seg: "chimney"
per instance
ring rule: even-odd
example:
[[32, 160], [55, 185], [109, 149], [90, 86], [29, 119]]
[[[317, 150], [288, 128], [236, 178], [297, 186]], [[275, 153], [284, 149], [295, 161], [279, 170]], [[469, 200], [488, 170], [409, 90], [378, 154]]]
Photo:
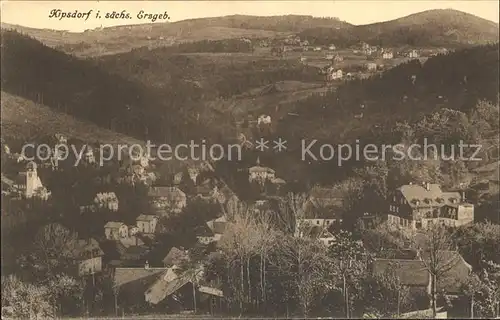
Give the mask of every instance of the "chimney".
[[463, 203], [464, 201], [465, 203], [466, 199], [465, 191], [461, 191], [461, 199]]
[[430, 191], [430, 183], [426, 182], [425, 185], [425, 189], [428, 191]]
[[149, 269], [149, 262], [146, 260], [144, 267], [144, 269], [147, 269], [145, 270]]

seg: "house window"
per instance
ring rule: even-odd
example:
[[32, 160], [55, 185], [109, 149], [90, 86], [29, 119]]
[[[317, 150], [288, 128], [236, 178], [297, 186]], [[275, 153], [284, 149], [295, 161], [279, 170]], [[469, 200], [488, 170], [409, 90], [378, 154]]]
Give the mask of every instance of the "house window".
[[399, 207], [397, 207], [395, 208], [397, 213], [399, 213]]
[[394, 202], [396, 202], [396, 196], [394, 196], [393, 199]]

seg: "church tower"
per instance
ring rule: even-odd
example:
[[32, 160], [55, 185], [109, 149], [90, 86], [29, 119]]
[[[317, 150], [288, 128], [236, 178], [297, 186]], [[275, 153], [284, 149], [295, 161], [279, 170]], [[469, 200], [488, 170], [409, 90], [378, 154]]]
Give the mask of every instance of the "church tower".
[[26, 169], [26, 196], [27, 198], [31, 198], [34, 194], [37, 189], [41, 187], [42, 187], [40, 179], [37, 174], [37, 164], [32, 161], [27, 164]]

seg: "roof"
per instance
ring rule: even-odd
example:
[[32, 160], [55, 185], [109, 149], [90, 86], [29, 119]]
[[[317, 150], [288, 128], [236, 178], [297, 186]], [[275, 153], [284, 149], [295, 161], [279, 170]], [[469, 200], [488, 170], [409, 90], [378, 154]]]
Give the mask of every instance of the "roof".
[[461, 196], [459, 192], [443, 192], [439, 184], [428, 184], [428, 189], [422, 185], [416, 184], [412, 184], [410, 185], [404, 185], [397, 189], [400, 191], [410, 206], [415, 207], [439, 207], [448, 204], [453, 204], [455, 200], [461, 203]]
[[309, 197], [316, 200], [315, 204], [318, 206], [335, 206], [342, 205], [343, 201], [343, 193], [339, 190], [333, 188], [321, 187], [316, 186], [311, 189], [309, 193]]
[[141, 259], [147, 254], [149, 253], [149, 248], [145, 246], [137, 246], [135, 245], [127, 247], [123, 245], [124, 244], [120, 242], [120, 246], [122, 247], [120, 251], [121, 256], [120, 256], [122, 260], [130, 260], [137, 261]]
[[429, 274], [425, 265], [423, 261], [419, 260], [395, 259], [374, 259], [372, 266], [372, 271], [374, 275], [382, 276], [392, 265], [396, 265], [395, 270], [396, 275], [398, 276], [402, 284], [408, 286], [426, 286], [429, 284], [430, 278]]
[[113, 282], [114, 287], [119, 287], [126, 284], [137, 281], [142, 280], [147, 280], [147, 278], [154, 277], [154, 279], [149, 279], [150, 283], [154, 282], [160, 274], [163, 274], [168, 269], [164, 268], [147, 268], [141, 267], [143, 268], [116, 268], [114, 273]]
[[122, 222], [111, 221], [107, 222], [104, 226], [104, 228], [119, 228], [124, 225], [126, 225]]
[[[424, 261], [416, 259], [375, 259], [372, 266], [374, 274], [382, 275], [392, 264], [396, 264], [400, 266], [395, 268], [395, 272], [399, 277], [403, 285], [414, 286], [427, 286], [430, 280], [430, 276], [425, 261], [430, 260], [426, 257], [426, 253], [422, 253], [422, 257]], [[461, 256], [457, 251], [446, 251], [444, 250], [439, 252], [441, 258], [437, 268], [443, 270], [443, 274], [439, 276], [437, 286], [439, 292], [443, 290], [448, 294], [456, 294], [460, 292], [460, 286], [463, 280], [467, 278], [472, 270], [472, 268]]]
[[171, 249], [162, 261], [166, 266], [178, 265], [182, 262], [188, 260], [189, 260], [189, 256], [187, 252], [176, 247], [172, 247]]
[[407, 249], [388, 249], [383, 251], [383, 256], [387, 259], [396, 259], [413, 260], [417, 259], [419, 254], [417, 250]]
[[271, 180], [271, 183], [276, 184], [286, 184], [286, 181], [284, 179], [280, 178], [275, 178]]
[[136, 221], [152, 221], [158, 218], [157, 217], [156, 215], [152, 215], [143, 214], [139, 215], [136, 219]]
[[250, 173], [257, 172], [261, 172], [274, 173], [276, 172], [272, 169], [267, 167], [256, 166], [252, 166], [254, 167], [250, 167], [249, 170]]
[[200, 286], [198, 290], [200, 291], [198, 292], [204, 293], [210, 295], [216, 296], [223, 297], [223, 291], [219, 289], [211, 287], [205, 286]]
[[206, 222], [206, 224], [213, 232], [217, 234], [220, 234], [224, 233], [225, 228], [227, 221], [225, 217], [226, 216], [223, 216], [216, 219], [212, 220]]
[[169, 281], [163, 277], [159, 279], [149, 287], [145, 294], [146, 301], [153, 304], [157, 304], [190, 282], [191, 282], [191, 277], [190, 272], [184, 272], [184, 273]]
[[186, 196], [184, 192], [178, 188], [176, 187], [160, 186], [156, 186], [158, 187], [152, 187], [149, 189], [148, 196], [151, 197], [164, 197], [170, 199], [168, 200], [172, 200], [180, 198], [185, 198]]
[[204, 224], [195, 228], [194, 230], [197, 237], [212, 237], [214, 236], [214, 232], [205, 224]]

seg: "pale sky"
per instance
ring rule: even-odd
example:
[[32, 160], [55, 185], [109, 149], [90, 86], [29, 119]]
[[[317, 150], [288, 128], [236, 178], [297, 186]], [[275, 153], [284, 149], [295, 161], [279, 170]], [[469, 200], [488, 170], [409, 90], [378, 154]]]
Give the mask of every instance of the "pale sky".
[[[102, 26], [104, 27], [127, 24], [150, 23], [150, 21], [141, 21], [136, 17], [140, 10], [153, 13], [162, 13], [166, 11], [170, 17], [170, 22], [194, 18], [213, 17], [237, 14], [265, 16], [293, 14], [308, 15], [319, 17], [336, 17], [353, 24], [366, 24], [394, 19], [414, 13], [432, 9], [454, 9], [470, 13], [498, 23], [499, 19], [499, 0], [449, 1], [434, 1], [426, 0], [408, 1], [404, 0], [382, 1], [371, 0], [365, 1], [348, 0], [338, 1], [323, 1], [319, 0], [307, 1], [35, 1], [1, 0], [1, 18], [2, 22], [37, 28], [44, 28], [73, 31], [77, 32]], [[60, 20], [48, 17], [51, 9], [60, 9], [64, 12], [86, 12], [93, 10], [88, 21], [69, 19]], [[99, 19], [95, 18], [95, 14], [99, 9], [101, 13], [126, 10], [133, 18], [129, 20], [119, 20]]]

